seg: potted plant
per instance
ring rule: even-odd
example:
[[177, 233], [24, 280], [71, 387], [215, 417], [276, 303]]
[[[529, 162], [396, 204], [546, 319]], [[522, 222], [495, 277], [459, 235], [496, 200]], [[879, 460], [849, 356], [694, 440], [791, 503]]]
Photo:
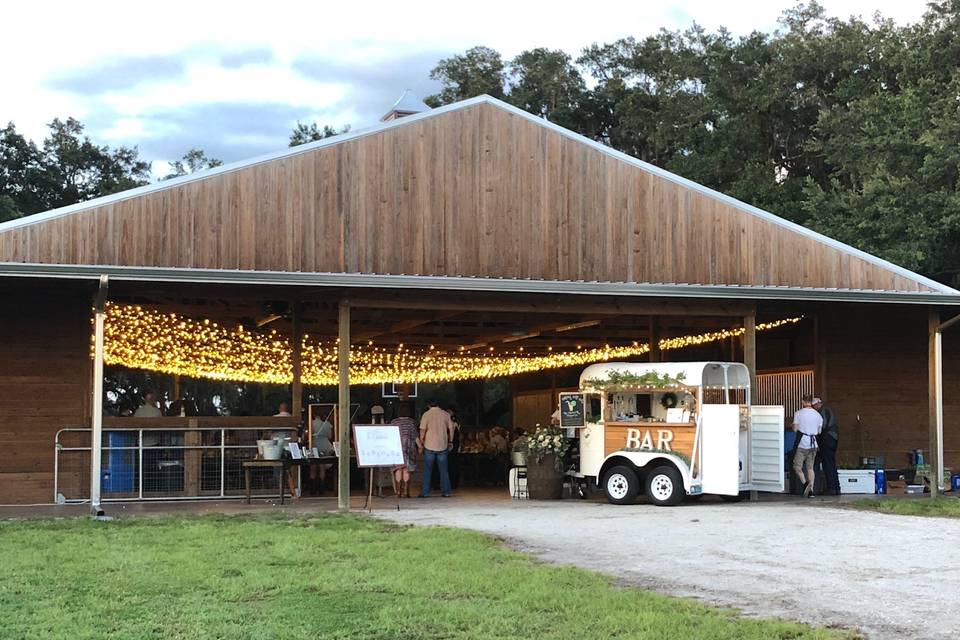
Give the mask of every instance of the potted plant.
[[570, 445], [561, 428], [557, 427], [538, 427], [527, 439], [527, 486], [530, 499], [558, 499], [562, 497], [563, 479], [563, 459]]

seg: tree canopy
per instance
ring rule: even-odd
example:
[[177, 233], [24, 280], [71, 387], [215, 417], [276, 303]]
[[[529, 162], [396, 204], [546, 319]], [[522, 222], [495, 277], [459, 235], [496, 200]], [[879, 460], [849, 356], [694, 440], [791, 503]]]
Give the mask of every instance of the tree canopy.
[[293, 147], [308, 143], [317, 141], [345, 133], [350, 130], [350, 126], [346, 125], [339, 130], [329, 125], [325, 125], [321, 126], [314, 122], [308, 125], [298, 121], [295, 127], [289, 137], [288, 147]]
[[221, 160], [214, 158], [207, 157], [206, 153], [201, 149], [197, 148], [192, 148], [182, 156], [182, 158], [171, 163], [170, 172], [161, 179], [166, 180], [191, 174], [200, 171], [217, 167], [223, 164]]
[[64, 121], [56, 119], [48, 125], [49, 133], [40, 147], [27, 139], [10, 123], [0, 131], [0, 222], [144, 185], [149, 182], [150, 163], [139, 160], [137, 148], [98, 146], [83, 134], [84, 126], [72, 117]]

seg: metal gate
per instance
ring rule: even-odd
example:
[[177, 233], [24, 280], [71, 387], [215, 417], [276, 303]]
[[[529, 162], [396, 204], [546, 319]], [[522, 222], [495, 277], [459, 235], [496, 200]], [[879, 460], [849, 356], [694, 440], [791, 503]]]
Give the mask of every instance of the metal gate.
[[[103, 430], [101, 474], [101, 490], [104, 501], [200, 499], [216, 499], [240, 497], [244, 494], [244, 474], [242, 463], [257, 456], [257, 437], [270, 430], [256, 427], [236, 428], [107, 429]], [[89, 500], [91, 455], [91, 429], [67, 428], [57, 432], [55, 440], [54, 483], [54, 502], [83, 502]], [[276, 495], [281, 475], [272, 469], [251, 469], [251, 493], [259, 495]]]
[[755, 403], [761, 405], [783, 405], [787, 419], [792, 419], [793, 414], [802, 407], [802, 396], [814, 394], [814, 371], [810, 369], [794, 369], [796, 370], [777, 371], [757, 374], [757, 390], [755, 396]]

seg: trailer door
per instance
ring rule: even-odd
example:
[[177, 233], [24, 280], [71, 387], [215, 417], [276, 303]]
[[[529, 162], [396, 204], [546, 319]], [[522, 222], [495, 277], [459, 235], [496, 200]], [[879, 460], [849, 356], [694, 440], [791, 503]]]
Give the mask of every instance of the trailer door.
[[785, 480], [784, 473], [784, 406], [750, 406], [749, 466], [750, 472], [749, 482], [751, 490], [771, 492], [783, 492]]
[[702, 408], [701, 416], [702, 486], [703, 493], [723, 495], [739, 495], [739, 439], [740, 407], [734, 404], [724, 405], [705, 404]]

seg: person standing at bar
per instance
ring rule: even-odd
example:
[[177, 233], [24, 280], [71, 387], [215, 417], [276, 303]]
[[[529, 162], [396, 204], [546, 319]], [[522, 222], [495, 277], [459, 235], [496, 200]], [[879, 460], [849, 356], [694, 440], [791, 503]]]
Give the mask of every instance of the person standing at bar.
[[823, 420], [821, 435], [817, 438], [820, 459], [825, 481], [824, 490], [824, 495], [839, 495], [841, 491], [838, 475], [836, 457], [838, 448], [839, 436], [838, 426], [835, 412], [829, 405], [825, 405], [820, 397], [814, 397], [812, 407], [819, 412]]
[[441, 484], [441, 493], [443, 497], [451, 497], [451, 490], [447, 455], [453, 441], [454, 433], [454, 424], [448, 413], [440, 408], [437, 401], [431, 399], [428, 409], [421, 418], [419, 431], [424, 450], [424, 473], [421, 498], [429, 497], [433, 469], [435, 465], [439, 468]]
[[804, 484], [803, 497], [814, 497], [815, 472], [814, 467], [817, 451], [817, 438], [823, 424], [823, 420], [819, 413], [812, 407], [813, 400], [812, 396], [804, 395], [802, 401], [802, 408], [794, 414], [792, 429], [797, 433], [798, 441], [794, 455], [793, 468], [796, 474]]
[[144, 393], [144, 403], [134, 412], [134, 417], [141, 418], [148, 418], [161, 417], [163, 414], [158, 405], [155, 391], [149, 390]]
[[416, 470], [417, 459], [420, 453], [421, 447], [417, 426], [411, 415], [411, 410], [409, 404], [405, 402], [399, 406], [398, 417], [392, 420], [390, 424], [398, 426], [400, 434], [404, 458], [404, 464], [393, 467], [394, 487], [395, 493], [401, 497], [410, 497], [410, 474]]

